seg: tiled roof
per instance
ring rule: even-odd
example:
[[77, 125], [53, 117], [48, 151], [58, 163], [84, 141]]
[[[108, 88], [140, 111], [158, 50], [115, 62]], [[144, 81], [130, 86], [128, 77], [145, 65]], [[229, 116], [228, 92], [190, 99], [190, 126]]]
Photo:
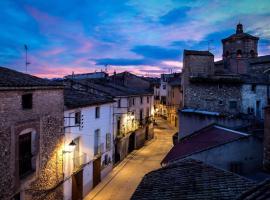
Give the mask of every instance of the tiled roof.
[[191, 159], [187, 159], [174, 163], [167, 166], [151, 172], [145, 175], [143, 179], [132, 196], [131, 200], [162, 200], [187, 199], [202, 200], [200, 199], [210, 200], [217, 199], [230, 200], [234, 199], [242, 192], [252, 187], [255, 183], [250, 180], [230, 172], [219, 169], [209, 165], [204, 164], [203, 162]]
[[23, 87], [37, 87], [41, 86], [45, 87], [52, 86], [62, 86], [62, 84], [61, 83], [39, 78], [38, 77], [23, 73], [17, 71], [2, 67], [0, 67], [0, 88]]
[[267, 180], [256, 186], [255, 186], [252, 188], [241, 194], [237, 199], [238, 200], [264, 200], [270, 199], [270, 179]]
[[222, 40], [223, 43], [229, 40], [245, 39], [247, 38], [250, 39], [259, 40], [259, 38], [251, 35], [247, 33], [235, 33], [228, 37], [223, 39]]
[[184, 50], [184, 55], [197, 55], [210, 56], [214, 56], [211, 52], [207, 51], [203, 51], [191, 50]]
[[96, 94], [88, 93], [74, 89], [69, 88], [65, 88], [64, 93], [64, 98], [65, 106], [70, 109], [89, 106], [95, 105], [99, 105], [103, 104], [110, 103], [114, 102], [113, 98], [101, 96]]
[[161, 163], [164, 164], [180, 159], [184, 158], [193, 154], [196, 153], [215, 147], [226, 143], [231, 142], [244, 137], [247, 137], [248, 135], [240, 132], [225, 128], [222, 127], [217, 125], [210, 125], [195, 132], [190, 135], [187, 136], [180, 140], [179, 143], [174, 146], [165, 157], [162, 161]]
[[114, 84], [113, 81], [105, 80], [96, 80], [94, 81], [90, 79], [83, 79], [78, 82], [88, 86], [103, 92], [107, 94], [115, 97], [120, 96], [127, 96], [146, 95], [150, 95], [153, 93], [151, 91], [135, 88], [131, 88], [131, 87]]
[[270, 63], [270, 55], [264, 55], [266, 56], [261, 56], [249, 59], [250, 64], [254, 64], [265, 63]]

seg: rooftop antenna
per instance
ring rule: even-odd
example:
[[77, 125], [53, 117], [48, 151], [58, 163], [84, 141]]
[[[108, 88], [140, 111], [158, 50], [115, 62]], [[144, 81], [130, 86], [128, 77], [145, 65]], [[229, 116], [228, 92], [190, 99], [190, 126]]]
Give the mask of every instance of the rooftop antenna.
[[24, 45], [25, 51], [25, 62], [26, 74], [28, 70], [27, 69], [27, 68], [30, 63], [29, 61], [28, 63], [28, 56], [27, 51], [28, 53], [28, 48], [26, 44]]

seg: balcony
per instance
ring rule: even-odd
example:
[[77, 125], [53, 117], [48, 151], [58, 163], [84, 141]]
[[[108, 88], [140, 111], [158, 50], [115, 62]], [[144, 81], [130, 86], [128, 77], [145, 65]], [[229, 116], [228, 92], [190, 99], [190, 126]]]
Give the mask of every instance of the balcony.
[[99, 156], [103, 154], [104, 152], [104, 143], [100, 144], [94, 147], [94, 156]]
[[85, 164], [87, 163], [87, 155], [86, 153], [82, 153], [82, 154], [78, 156], [73, 158], [73, 162], [74, 168], [73, 168], [74, 170], [72, 171], [76, 171], [80, 168]]

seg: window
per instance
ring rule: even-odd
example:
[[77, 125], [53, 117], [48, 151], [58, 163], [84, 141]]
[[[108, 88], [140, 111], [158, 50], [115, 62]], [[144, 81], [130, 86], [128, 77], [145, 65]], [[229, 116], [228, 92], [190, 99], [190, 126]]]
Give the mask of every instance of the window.
[[223, 101], [221, 100], [219, 100], [218, 103], [219, 105], [223, 105]]
[[242, 170], [242, 163], [240, 162], [231, 162], [230, 165], [230, 170], [231, 172], [241, 174]]
[[100, 118], [100, 107], [96, 107], [95, 110], [95, 118]]
[[237, 107], [237, 102], [235, 101], [230, 101], [229, 104], [229, 108], [232, 109], [236, 109]]
[[163, 84], [162, 86], [165, 91], [166, 88], [166, 84]]
[[117, 121], [117, 135], [120, 135], [121, 122], [121, 118], [118, 118]]
[[147, 117], [151, 116], [150, 115], [150, 110], [151, 109], [147, 108], [146, 113]]
[[251, 86], [251, 91], [256, 92], [256, 86], [257, 85], [253, 84]]
[[143, 109], [141, 109], [140, 112], [140, 116], [139, 121], [140, 119], [140, 124], [142, 124], [143, 118]]
[[242, 52], [239, 48], [239, 50], [237, 50], [237, 57], [240, 58], [242, 57]]
[[120, 99], [116, 102], [118, 102], [118, 108], [122, 107], [121, 106], [121, 99]]
[[135, 98], [133, 98], [133, 99], [132, 102], [133, 100], [133, 105], [135, 105]]
[[254, 50], [251, 50], [250, 53], [251, 57], [255, 57], [255, 54]]
[[226, 50], [225, 57], [229, 57], [230, 54], [228, 50], [227, 52]]
[[19, 136], [19, 174], [20, 178], [22, 178], [33, 171], [32, 166], [32, 159], [31, 142], [32, 138], [31, 136], [31, 132], [20, 135]]
[[142, 105], [143, 103], [143, 97], [140, 97], [140, 101]]
[[94, 155], [96, 155], [100, 153], [100, 147], [99, 149], [100, 145], [100, 129], [96, 129], [94, 135]]
[[111, 148], [111, 135], [112, 134], [108, 133], [106, 135], [106, 149], [108, 152]]
[[75, 115], [75, 125], [80, 125], [81, 121], [81, 112], [76, 112]]
[[149, 103], [149, 97], [147, 95], [147, 103]]
[[32, 94], [26, 94], [22, 95], [22, 108], [25, 109], [32, 109]]

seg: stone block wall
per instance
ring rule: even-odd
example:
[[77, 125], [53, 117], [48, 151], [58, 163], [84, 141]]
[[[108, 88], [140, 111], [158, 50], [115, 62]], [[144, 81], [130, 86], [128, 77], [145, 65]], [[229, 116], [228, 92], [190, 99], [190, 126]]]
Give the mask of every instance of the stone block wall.
[[[64, 106], [62, 89], [53, 89], [33, 90], [29, 88], [24, 90], [4, 91], [0, 91], [0, 159], [4, 162], [0, 162], [0, 199], [10, 199], [19, 191], [24, 199], [62, 199], [62, 189], [61, 182], [63, 178], [62, 161], [63, 137], [62, 126], [63, 128], [63, 110]], [[26, 130], [35, 130], [35, 137], [32, 142], [35, 149], [34, 153], [35, 161], [35, 171], [23, 179], [19, 179], [19, 151], [18, 144], [19, 134]], [[23, 110], [21, 104], [21, 96], [27, 93], [32, 93], [33, 97], [33, 109]]]
[[[237, 84], [228, 84], [208, 83], [192, 83], [187, 87], [185, 88], [184, 95], [184, 107], [193, 108], [197, 109], [217, 112], [221, 112], [227, 114], [235, 114], [240, 112], [241, 108], [241, 86]], [[236, 109], [230, 109], [230, 101], [236, 101], [237, 105]]]
[[270, 106], [267, 106], [265, 109], [265, 113], [264, 130], [264, 145], [263, 152], [264, 150], [263, 157], [263, 165], [264, 169], [268, 172], [270, 172]]

